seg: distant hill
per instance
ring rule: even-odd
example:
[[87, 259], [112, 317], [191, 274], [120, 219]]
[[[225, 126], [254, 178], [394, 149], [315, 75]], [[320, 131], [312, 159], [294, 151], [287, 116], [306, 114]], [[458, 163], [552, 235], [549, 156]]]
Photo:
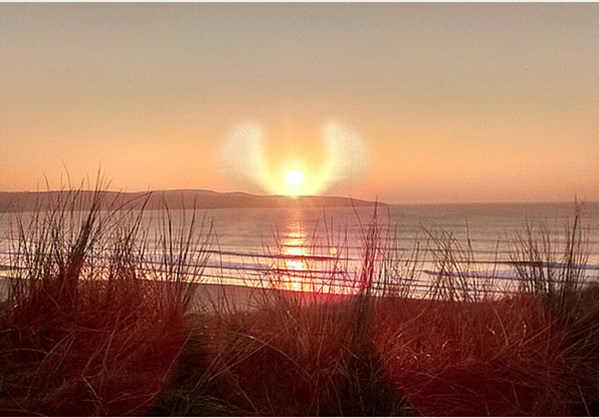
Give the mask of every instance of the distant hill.
[[[104, 191], [100, 192], [102, 209], [118, 207], [129, 208], [141, 207], [145, 203], [147, 209], [162, 209], [166, 206], [170, 209], [190, 209], [194, 207], [198, 209], [223, 208], [265, 208], [288, 207], [334, 207], [373, 206], [375, 202], [336, 196], [303, 196], [295, 198], [283, 196], [273, 196], [257, 195], [239, 192], [230, 192], [224, 193], [207, 190], [167, 190], [165, 191], [139, 192], [120, 192]], [[31, 211], [37, 207], [46, 208], [58, 199], [64, 200], [70, 192], [64, 191], [48, 191], [46, 192], [0, 192], [0, 212], [8, 212]], [[94, 191], [80, 191], [77, 209], [82, 210], [90, 207]]]

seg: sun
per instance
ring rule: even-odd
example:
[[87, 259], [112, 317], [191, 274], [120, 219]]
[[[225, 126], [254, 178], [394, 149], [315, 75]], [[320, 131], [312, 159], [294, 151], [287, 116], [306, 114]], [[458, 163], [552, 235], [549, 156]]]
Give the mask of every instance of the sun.
[[284, 180], [285, 185], [283, 194], [293, 197], [299, 196], [305, 194], [305, 177], [302, 171], [298, 169], [293, 169], [286, 172], [285, 171]]
[[305, 182], [305, 178], [303, 172], [299, 170], [295, 169], [293, 170], [287, 171], [285, 174], [285, 180], [288, 186], [293, 189], [301, 187], [304, 183]]

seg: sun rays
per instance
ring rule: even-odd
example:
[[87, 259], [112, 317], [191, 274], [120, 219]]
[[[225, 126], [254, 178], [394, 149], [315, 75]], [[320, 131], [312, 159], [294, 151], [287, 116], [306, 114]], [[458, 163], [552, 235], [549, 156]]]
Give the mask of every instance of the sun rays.
[[[321, 163], [298, 160], [298, 155], [291, 152], [275, 156], [269, 155], [265, 132], [258, 123], [246, 123], [235, 128], [224, 143], [221, 151], [220, 160], [223, 173], [233, 181], [242, 184], [249, 183], [266, 193], [271, 194], [293, 196], [316, 195], [324, 193], [339, 183], [360, 180], [367, 174], [369, 167], [369, 150], [359, 135], [339, 122], [331, 121], [323, 125], [321, 144], [323, 157]], [[295, 144], [297, 149], [303, 144]]]

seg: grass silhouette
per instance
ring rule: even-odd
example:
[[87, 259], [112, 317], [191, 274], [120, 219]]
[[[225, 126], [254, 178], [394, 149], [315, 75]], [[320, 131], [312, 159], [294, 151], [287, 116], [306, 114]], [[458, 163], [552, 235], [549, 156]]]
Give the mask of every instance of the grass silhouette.
[[[597, 415], [599, 409], [599, 288], [582, 280], [587, 251], [579, 206], [564, 233], [565, 244], [558, 246], [543, 230], [530, 225], [513, 242], [512, 263], [522, 286], [500, 298], [477, 275], [473, 253], [443, 231], [426, 231], [438, 272], [423, 293], [413, 288], [422, 256], [418, 246], [400, 263], [391, 235], [383, 226], [375, 209], [372, 219], [362, 222], [362, 269], [350, 279], [354, 292], [344, 295], [281, 291], [278, 273], [264, 278], [263, 288], [251, 290], [254, 304], [250, 310], [224, 298], [215, 303], [198, 302], [206, 286], [197, 283], [207, 262], [213, 236], [210, 225], [193, 214], [177, 223], [165, 207], [158, 235], [149, 237], [142, 213], [102, 202], [100, 181], [90, 203], [76, 188], [16, 219], [10, 263], [10, 292], [0, 308], [0, 413], [7, 415], [379, 415]], [[337, 271], [341, 257], [331, 261], [331, 271]]]

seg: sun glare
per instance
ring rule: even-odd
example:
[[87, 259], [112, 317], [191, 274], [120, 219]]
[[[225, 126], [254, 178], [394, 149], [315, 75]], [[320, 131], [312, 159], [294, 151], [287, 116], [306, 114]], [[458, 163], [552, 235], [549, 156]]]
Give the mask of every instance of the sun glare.
[[284, 173], [284, 179], [281, 190], [281, 194], [293, 197], [304, 195], [308, 192], [307, 188], [306, 179], [302, 170], [298, 169], [292, 169]]
[[285, 174], [285, 178], [287, 185], [291, 188], [297, 188], [303, 185], [305, 180], [304, 175], [301, 170], [290, 170]]
[[236, 126], [224, 144], [221, 152], [220, 163], [224, 173], [236, 182], [244, 178], [263, 193], [292, 197], [321, 195], [341, 181], [347, 186], [350, 181], [359, 181], [364, 178], [368, 165], [368, 150], [359, 135], [336, 121], [324, 122], [322, 129], [322, 142], [317, 151], [308, 147], [304, 150], [289, 149], [284, 153], [279, 149], [269, 149], [265, 141], [266, 132], [258, 122], [250, 122]]

